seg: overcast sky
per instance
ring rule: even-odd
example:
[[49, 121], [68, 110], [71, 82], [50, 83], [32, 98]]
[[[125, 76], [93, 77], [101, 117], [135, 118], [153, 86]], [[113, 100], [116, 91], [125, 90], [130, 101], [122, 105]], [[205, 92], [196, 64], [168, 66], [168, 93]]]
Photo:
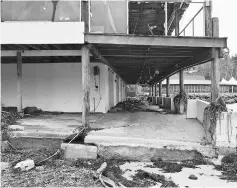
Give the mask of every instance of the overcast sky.
[[[237, 0], [213, 0], [213, 17], [217, 17], [219, 18], [220, 30], [220, 37], [228, 37], [228, 46], [232, 55], [237, 54]], [[186, 12], [182, 20], [181, 21], [181, 30], [188, 22], [197, 12], [201, 7], [203, 5], [199, 4], [190, 4], [190, 6]], [[203, 10], [195, 20], [195, 36], [203, 36], [204, 27], [203, 26]], [[189, 26], [189, 28], [187, 28], [186, 35], [192, 35], [192, 26]]]

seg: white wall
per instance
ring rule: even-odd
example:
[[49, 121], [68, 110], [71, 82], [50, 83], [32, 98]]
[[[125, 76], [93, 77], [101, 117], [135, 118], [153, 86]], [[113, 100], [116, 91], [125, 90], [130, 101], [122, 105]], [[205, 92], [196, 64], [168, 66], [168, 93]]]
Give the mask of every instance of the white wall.
[[84, 44], [84, 22], [40, 22], [1, 22], [1, 44]]
[[[49, 111], [78, 112], [82, 112], [82, 88], [81, 63], [65, 63], [49, 64], [43, 63], [41, 64], [23, 64], [23, 107], [30, 106], [35, 106], [44, 110]], [[91, 77], [90, 82], [90, 102], [91, 112], [94, 108], [94, 102], [93, 98], [95, 98], [95, 106], [98, 106], [95, 112], [107, 112], [109, 109], [108, 66], [100, 63], [91, 63], [90, 68], [90, 73]], [[16, 64], [2, 64], [2, 104], [5, 106], [16, 106], [17, 102], [16, 94], [17, 88], [17, 83]], [[99, 83], [99, 76], [94, 77], [93, 72], [93, 66], [99, 66], [100, 70], [100, 84]], [[100, 90], [95, 88], [95, 81], [96, 85], [100, 86]]]
[[237, 103], [233, 103], [235, 104], [227, 104], [227, 108], [228, 108], [233, 110], [233, 112], [237, 113]]
[[208, 105], [209, 107], [210, 103], [205, 101], [199, 100], [198, 99], [196, 104], [197, 106], [196, 105], [197, 110], [196, 108], [197, 114], [197, 119], [202, 123], [203, 123], [204, 117], [204, 110]]
[[196, 119], [197, 117], [197, 99], [188, 99], [187, 106], [186, 118], [189, 119]]

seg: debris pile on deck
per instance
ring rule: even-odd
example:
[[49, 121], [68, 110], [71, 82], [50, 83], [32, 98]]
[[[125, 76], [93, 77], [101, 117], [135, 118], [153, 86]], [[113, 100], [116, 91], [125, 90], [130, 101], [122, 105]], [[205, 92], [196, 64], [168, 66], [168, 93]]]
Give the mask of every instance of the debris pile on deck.
[[139, 107], [145, 104], [140, 100], [135, 99], [131, 99], [126, 101], [120, 102], [114, 107], [113, 106], [109, 112], [117, 112], [130, 111], [134, 112], [136, 111], [140, 111], [143, 109]]

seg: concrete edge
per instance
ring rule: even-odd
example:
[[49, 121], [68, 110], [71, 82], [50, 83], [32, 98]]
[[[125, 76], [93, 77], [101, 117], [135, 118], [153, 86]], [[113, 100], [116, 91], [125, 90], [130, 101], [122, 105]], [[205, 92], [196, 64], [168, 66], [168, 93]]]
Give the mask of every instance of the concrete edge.
[[209, 149], [214, 147], [210, 146], [212, 145], [204, 146], [199, 143], [191, 142], [173, 141], [169, 140], [149, 139], [139, 138], [117, 137], [105, 136], [101, 136], [88, 135], [85, 139], [85, 143], [92, 144], [100, 145], [111, 146], [125, 145], [135, 147], [139, 147], [139, 146], [143, 147], [162, 148], [168, 148], [173, 149], [180, 148], [184, 150], [188, 150], [186, 149], [192, 150], [198, 148], [205, 148]]
[[38, 133], [34, 132], [18, 131], [10, 131], [9, 134], [10, 137], [15, 138], [47, 138], [58, 139], [62, 139], [62, 140], [72, 134], [73, 133], [69, 134], [61, 133], [62, 134], [50, 133], [40, 133], [40, 132]]

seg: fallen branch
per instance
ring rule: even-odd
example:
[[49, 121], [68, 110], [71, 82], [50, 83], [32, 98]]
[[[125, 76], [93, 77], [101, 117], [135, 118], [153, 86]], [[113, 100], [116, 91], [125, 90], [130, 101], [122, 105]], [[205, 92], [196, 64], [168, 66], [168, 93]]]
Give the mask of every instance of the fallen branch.
[[126, 188], [125, 186], [120, 183], [118, 183], [118, 185], [112, 180], [109, 178], [103, 175], [102, 175], [106, 168], [107, 168], [107, 164], [105, 161], [101, 166], [96, 172], [96, 176], [99, 180], [103, 186], [107, 188], [107, 187], [111, 187], [115, 188], [119, 187]]

